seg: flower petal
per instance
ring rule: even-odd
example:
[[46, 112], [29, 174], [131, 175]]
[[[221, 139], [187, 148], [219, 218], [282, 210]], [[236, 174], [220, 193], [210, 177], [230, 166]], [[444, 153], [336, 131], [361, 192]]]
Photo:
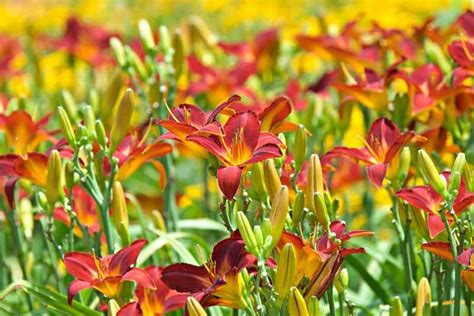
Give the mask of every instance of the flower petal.
[[180, 292], [197, 293], [202, 291], [212, 286], [212, 283], [209, 277], [209, 274], [207, 270], [204, 266], [197, 266], [189, 264], [181, 263], [173, 264], [166, 267], [162, 270], [162, 281], [170, 288]]
[[116, 271], [121, 277], [130, 269], [131, 265], [135, 264], [138, 256], [140, 252], [148, 240], [140, 239], [135, 241], [112, 256], [110, 260], [110, 266], [109, 264], [110, 271]]
[[78, 279], [84, 281], [91, 282], [98, 277], [98, 273], [96, 264], [92, 255], [86, 253], [78, 252], [69, 252], [64, 257], [64, 263], [68, 272], [74, 276]]
[[71, 282], [68, 287], [68, 304], [71, 305], [73, 299], [76, 294], [85, 289], [90, 288], [92, 287], [90, 282], [83, 281], [76, 279]]
[[434, 254], [450, 261], [453, 261], [453, 257], [450, 245], [446, 242], [429, 242], [421, 245], [421, 248]]
[[222, 167], [217, 170], [217, 174], [218, 184], [221, 191], [227, 199], [232, 200], [236, 193], [239, 187], [242, 173], [242, 169], [239, 167], [231, 166], [229, 167]]
[[371, 182], [379, 188], [381, 188], [383, 184], [383, 181], [385, 177], [387, 170], [387, 164], [374, 164], [376, 165], [371, 165], [367, 167], [368, 176]]

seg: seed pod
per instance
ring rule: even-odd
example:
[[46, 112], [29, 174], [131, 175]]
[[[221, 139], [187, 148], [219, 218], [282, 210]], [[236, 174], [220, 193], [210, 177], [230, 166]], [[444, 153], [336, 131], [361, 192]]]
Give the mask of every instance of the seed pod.
[[403, 305], [401, 300], [399, 296], [397, 296], [393, 298], [391, 303], [390, 316], [403, 316]]
[[275, 278], [274, 289], [278, 294], [277, 301], [277, 305], [281, 307], [281, 305], [288, 295], [290, 289], [293, 285], [296, 272], [296, 253], [294, 247], [291, 243], [287, 243], [283, 248], [279, 257], [278, 261], [278, 265]]
[[243, 212], [239, 211], [237, 214], [237, 225], [240, 233], [249, 252], [255, 255], [258, 255], [259, 251], [257, 244], [256, 238], [253, 231], [247, 218]]
[[298, 173], [304, 160], [306, 155], [307, 140], [307, 136], [305, 127], [303, 125], [299, 125], [297, 132], [296, 130], [295, 140], [294, 157], [295, 165], [295, 169]]
[[349, 283], [349, 277], [348, 270], [345, 268], [344, 268], [340, 270], [335, 279], [334, 286], [335, 284], [336, 289], [340, 294], [344, 292], [347, 287]]
[[426, 182], [434, 188], [437, 192], [443, 196], [447, 195], [446, 194], [446, 182], [442, 176], [439, 173], [433, 162], [428, 154], [422, 149], [418, 150], [418, 155], [420, 166], [421, 171], [424, 176]]
[[272, 205], [272, 209], [270, 215], [270, 219], [272, 226], [272, 233], [271, 235], [273, 239], [273, 246], [275, 246], [279, 241], [284, 228], [285, 222], [288, 214], [289, 208], [289, 192], [287, 186], [281, 186], [277, 193], [275, 195]]
[[320, 316], [321, 314], [320, 308], [319, 305], [319, 301], [317, 297], [316, 296], [312, 296], [309, 300], [308, 305], [308, 310], [309, 316]]
[[122, 245], [127, 245], [130, 243], [129, 222], [128, 211], [127, 207], [124, 193], [122, 185], [119, 181], [115, 181], [113, 185], [112, 198], [112, 220], [119, 235], [122, 241]]
[[147, 20], [144, 19], [140, 19], [138, 25], [140, 37], [144, 47], [147, 51], [153, 51], [155, 48], [155, 44], [152, 31], [151, 30], [150, 26]]
[[301, 222], [303, 217], [304, 211], [304, 204], [305, 196], [303, 191], [298, 191], [295, 198], [293, 203], [292, 220], [293, 227], [297, 227]]
[[63, 107], [59, 106], [57, 110], [58, 110], [59, 120], [62, 132], [64, 137], [69, 144], [73, 147], [75, 146], [76, 139], [72, 125], [66, 112]]
[[63, 184], [63, 173], [60, 155], [57, 150], [53, 150], [50, 155], [48, 159], [47, 179], [46, 196], [49, 204], [52, 206], [64, 195]]
[[325, 193], [316, 192], [313, 197], [314, 199], [315, 213], [317, 221], [320, 223], [326, 232], [329, 232], [329, 223], [330, 221], [327, 208], [326, 202], [323, 195]]
[[116, 37], [112, 37], [109, 43], [112, 50], [118, 63], [122, 68], [126, 66], [127, 62], [126, 56], [125, 55], [125, 51], [122, 42]]
[[281, 183], [279, 175], [277, 171], [273, 160], [269, 159], [264, 162], [264, 178], [266, 186], [270, 199], [270, 200], [273, 204], [273, 199], [276, 193], [280, 188], [281, 187]]
[[265, 186], [264, 175], [264, 168], [262, 164], [263, 163], [255, 163], [252, 167], [250, 174], [250, 180], [255, 191], [258, 197], [261, 201], [265, 200], [265, 199], [267, 195], [267, 191]]
[[131, 117], [133, 113], [134, 107], [134, 95], [133, 90], [127, 89], [122, 98], [117, 110], [110, 134], [110, 151], [113, 153], [121, 142], [125, 136], [128, 131], [130, 124]]
[[193, 296], [189, 296], [186, 301], [186, 309], [189, 316], [207, 316], [207, 314], [202, 306]]
[[304, 298], [296, 287], [291, 287], [290, 292], [288, 304], [288, 311], [290, 316], [309, 316], [309, 314]]
[[172, 46], [174, 50], [173, 59], [173, 66], [175, 70], [175, 78], [179, 78], [183, 70], [185, 63], [185, 58], [184, 43], [182, 31], [178, 29], [174, 31], [172, 39]]
[[429, 281], [424, 277], [420, 280], [418, 287], [416, 306], [416, 316], [430, 315], [431, 313], [431, 293]]

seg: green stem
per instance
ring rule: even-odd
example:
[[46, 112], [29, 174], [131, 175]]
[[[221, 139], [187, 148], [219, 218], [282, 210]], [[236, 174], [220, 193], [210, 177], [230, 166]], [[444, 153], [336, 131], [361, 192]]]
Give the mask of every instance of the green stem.
[[330, 313], [328, 313], [332, 316], [335, 316], [335, 308], [333, 292], [333, 285], [331, 284], [328, 289], [327, 292], [327, 297], [329, 305]]
[[344, 293], [339, 293], [338, 297], [339, 301], [339, 314], [340, 316], [344, 316]]

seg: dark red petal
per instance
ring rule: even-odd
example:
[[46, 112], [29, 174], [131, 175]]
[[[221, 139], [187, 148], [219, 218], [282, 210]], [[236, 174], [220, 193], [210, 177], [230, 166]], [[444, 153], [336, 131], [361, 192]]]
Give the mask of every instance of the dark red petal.
[[91, 288], [91, 283], [89, 282], [79, 280], [75, 279], [77, 280], [73, 280], [69, 285], [68, 290], [68, 303], [70, 306], [74, 297], [74, 296], [82, 290], [89, 288]]
[[336, 147], [324, 155], [324, 159], [327, 161], [340, 157], [345, 157], [350, 158], [356, 160], [360, 160], [366, 162], [373, 163], [375, 160], [365, 148], [360, 149], [344, 147]]
[[223, 167], [218, 169], [217, 174], [218, 184], [221, 191], [227, 199], [232, 200], [236, 193], [239, 187], [242, 173], [242, 169], [239, 167], [231, 166], [229, 167]]
[[212, 254], [212, 259], [216, 264], [216, 270], [219, 275], [224, 275], [232, 271], [237, 272], [244, 268], [245, 268], [254, 264], [256, 259], [245, 250], [245, 245], [242, 239], [238, 238], [228, 238], [221, 241], [215, 245]]
[[430, 213], [436, 212], [439, 204], [442, 200], [442, 198], [434, 189], [429, 186], [418, 186], [408, 189], [401, 189], [396, 195], [407, 202], [411, 205], [417, 208], [422, 209]]
[[142, 316], [143, 314], [140, 306], [138, 302], [132, 302], [125, 305], [118, 311], [117, 316]]
[[96, 264], [92, 255], [86, 253], [76, 252], [70, 252], [65, 255], [64, 259], [64, 263], [68, 272], [80, 280], [90, 282], [97, 278], [98, 274], [97, 268]]
[[180, 292], [197, 293], [202, 291], [212, 286], [212, 282], [210, 279], [209, 274], [207, 270], [204, 266], [198, 266], [182, 263], [175, 264], [165, 267], [162, 271], [162, 281], [170, 288]]
[[125, 274], [122, 278], [123, 281], [132, 281], [136, 282], [138, 286], [141, 286], [150, 289], [156, 289], [155, 282], [147, 272], [147, 271], [140, 268], [133, 268]]
[[114, 255], [111, 258], [109, 267], [111, 271], [118, 269], [120, 275], [124, 275], [136, 261], [139, 254], [142, 249], [148, 240], [140, 239], [135, 241], [130, 245], [122, 249]]
[[427, 221], [427, 225], [430, 237], [432, 239], [436, 238], [437, 236], [445, 230], [445, 227], [443, 222], [440, 216], [433, 214], [428, 214]]
[[256, 148], [260, 134], [261, 129], [260, 124], [255, 113], [250, 111], [248, 112], [238, 113], [233, 115], [226, 123], [223, 128], [225, 133], [224, 140], [229, 148], [233, 147], [234, 142], [244, 142], [247, 148], [252, 151]]
[[374, 164], [376, 165], [371, 165], [367, 167], [367, 170], [370, 181], [379, 188], [381, 188], [386, 174], [387, 168], [387, 164]]
[[207, 120], [207, 124], [209, 124], [215, 121], [218, 114], [227, 107], [233, 103], [241, 100], [241, 97], [237, 95], [234, 95], [229, 98], [229, 99], [218, 106], [211, 112], [208, 115]]

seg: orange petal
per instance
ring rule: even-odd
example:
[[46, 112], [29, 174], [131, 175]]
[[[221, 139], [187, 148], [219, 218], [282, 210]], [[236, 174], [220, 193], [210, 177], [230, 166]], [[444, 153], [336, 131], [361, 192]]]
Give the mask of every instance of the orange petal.
[[26, 158], [20, 157], [14, 161], [14, 170], [19, 176], [27, 179], [42, 187], [46, 187], [47, 181], [47, 163], [48, 159], [45, 155], [38, 153], [29, 153]]

